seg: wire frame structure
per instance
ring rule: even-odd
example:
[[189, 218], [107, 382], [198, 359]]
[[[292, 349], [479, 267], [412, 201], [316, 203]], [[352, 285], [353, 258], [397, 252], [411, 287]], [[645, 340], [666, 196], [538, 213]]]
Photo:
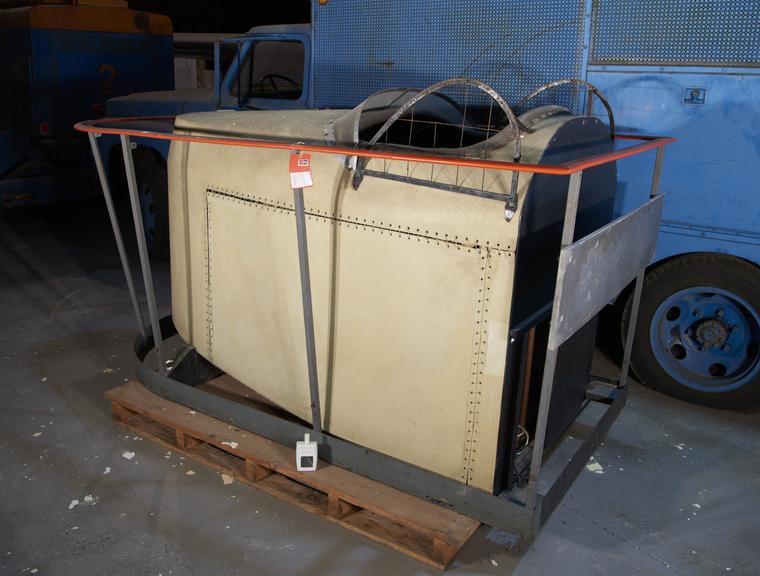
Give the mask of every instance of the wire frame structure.
[[[377, 150], [412, 150], [422, 148], [433, 150], [437, 155], [486, 160], [502, 155], [501, 148], [507, 146], [511, 151], [511, 163], [520, 163], [522, 158], [521, 137], [533, 131], [530, 122], [552, 115], [571, 113], [558, 105], [540, 107], [521, 121], [510, 106], [492, 87], [476, 79], [457, 77], [439, 82], [421, 90], [399, 92], [396, 98], [385, 103], [385, 110], [392, 113], [374, 133], [363, 134], [358, 128], [359, 114], [356, 118], [354, 144]], [[513, 171], [506, 191], [496, 172], [484, 167], [477, 173], [470, 170], [463, 173], [459, 166], [431, 165], [429, 171], [422, 170], [419, 163], [384, 160], [381, 167], [369, 167], [369, 158], [355, 163], [353, 183], [356, 189], [365, 175], [471, 194], [487, 198], [505, 200], [505, 218], [511, 221], [517, 207], [517, 191], [519, 172]], [[593, 84], [577, 79], [563, 79], [542, 86], [521, 100], [514, 108], [519, 109], [546, 92], [565, 87], [586, 91], [586, 114], [591, 116], [594, 97], [598, 98], [607, 113], [611, 134], [614, 138], [614, 114], [604, 95]], [[432, 113], [435, 107], [429, 104], [432, 99], [437, 101], [439, 112], [435, 117]], [[441, 106], [449, 109], [440, 112]]]

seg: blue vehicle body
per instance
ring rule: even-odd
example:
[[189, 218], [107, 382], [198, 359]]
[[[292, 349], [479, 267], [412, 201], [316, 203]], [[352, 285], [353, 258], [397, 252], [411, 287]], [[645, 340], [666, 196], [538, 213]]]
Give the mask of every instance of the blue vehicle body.
[[34, 5], [20, 8], [0, 10], [0, 82], [3, 92], [3, 104], [0, 108], [0, 196], [2, 207], [50, 203], [60, 196], [68, 197], [87, 188], [86, 184], [92, 177], [91, 160], [85, 139], [72, 129], [76, 121], [104, 115], [106, 99], [137, 90], [167, 88], [173, 85], [171, 22], [164, 16], [136, 12], [124, 8]]
[[[640, 318], [633, 364], [647, 384], [685, 398], [716, 406], [741, 407], [743, 402], [760, 402], [760, 291], [760, 224], [760, 30], [757, 3], [752, 0], [546, 0], [539, 3], [513, 0], [420, 0], [413, 5], [397, 0], [375, 3], [347, 0], [312, 4], [312, 28], [280, 29], [279, 34], [305, 45], [303, 92], [298, 100], [246, 99], [235, 94], [235, 80], [251, 46], [242, 38], [238, 55], [208, 101], [176, 102], [173, 108], [159, 99], [121, 114], [116, 103], [126, 106], [128, 98], [113, 103], [112, 115], [152, 115], [231, 107], [270, 109], [294, 107], [351, 108], [376, 91], [399, 87], [423, 87], [446, 78], [465, 75], [490, 83], [509, 103], [516, 103], [541, 85], [563, 78], [578, 78], [594, 84], [608, 99], [615, 114], [617, 133], [677, 136], [678, 142], [667, 150], [660, 186], [667, 197], [656, 257], [649, 271], [642, 309], [650, 314]], [[651, 155], [619, 163], [618, 211], [627, 211], [647, 194], [654, 159]], [[544, 92], [532, 105], [552, 102], [580, 113], [589, 96], [571, 85]], [[161, 142], [155, 152], [165, 157], [169, 147]], [[646, 362], [660, 366], [644, 373]], [[605, 114], [597, 101], [594, 113]]]
[[[222, 44], [235, 50], [236, 55], [231, 60], [230, 65], [223, 75], [217, 65], [217, 80], [215, 89], [176, 90], [136, 93], [109, 100], [106, 105], [107, 115], [112, 117], [171, 116], [187, 113], [239, 108], [262, 109], [303, 109], [313, 106], [311, 86], [311, 26], [306, 24], [261, 26], [253, 28], [244, 36], [224, 40]], [[303, 46], [303, 75], [301, 81], [303, 89], [299, 98], [291, 99], [248, 97], [237, 97], [235, 86], [240, 70], [251, 56], [251, 52], [257, 42], [274, 42], [297, 43]], [[134, 139], [138, 147], [152, 150], [165, 162], [170, 144], [166, 141], [143, 139]], [[118, 139], [103, 137], [100, 142], [101, 152], [104, 158], [112, 158], [114, 154], [119, 155]]]

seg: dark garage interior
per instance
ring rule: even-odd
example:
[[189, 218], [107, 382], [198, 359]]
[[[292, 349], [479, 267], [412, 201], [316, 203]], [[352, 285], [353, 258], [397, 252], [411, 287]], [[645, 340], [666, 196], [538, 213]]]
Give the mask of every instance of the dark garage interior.
[[0, 0], [0, 311], [2, 412], [0, 426], [0, 574], [271, 574], [756, 575], [760, 500], [760, 197], [757, 193], [760, 72], [758, 14], [741, 1], [619, 3], [611, 0], [491, 1], [387, 3], [329, 0], [266, 3], [93, 0]]

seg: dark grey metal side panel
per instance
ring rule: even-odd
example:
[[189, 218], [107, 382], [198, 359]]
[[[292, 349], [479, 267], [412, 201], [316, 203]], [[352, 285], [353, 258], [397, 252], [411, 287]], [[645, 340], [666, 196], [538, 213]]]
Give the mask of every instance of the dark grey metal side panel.
[[[636, 209], [572, 244], [563, 248], [560, 254], [559, 265], [561, 284], [554, 307], [561, 314], [557, 322], [556, 331], [550, 338], [549, 346], [556, 349], [618, 295], [651, 261], [654, 256], [663, 202], [663, 196], [657, 196]], [[620, 238], [635, 239], [635, 241], [621, 242]]]

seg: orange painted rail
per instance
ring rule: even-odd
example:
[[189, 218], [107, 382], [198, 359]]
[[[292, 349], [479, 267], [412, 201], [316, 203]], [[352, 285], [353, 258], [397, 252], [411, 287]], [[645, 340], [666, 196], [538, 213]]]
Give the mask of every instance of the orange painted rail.
[[563, 176], [640, 154], [675, 142], [676, 138], [614, 134], [615, 139], [641, 142], [625, 148], [556, 165], [545, 165], [454, 157], [446, 157], [356, 148], [238, 137], [192, 135], [119, 127], [120, 124], [152, 122], [174, 122], [174, 116], [154, 116], [152, 117], [133, 117], [109, 118], [79, 122], [74, 127], [77, 131], [153, 139], [267, 149], [274, 149], [382, 159], [465, 167], [555, 175]]

